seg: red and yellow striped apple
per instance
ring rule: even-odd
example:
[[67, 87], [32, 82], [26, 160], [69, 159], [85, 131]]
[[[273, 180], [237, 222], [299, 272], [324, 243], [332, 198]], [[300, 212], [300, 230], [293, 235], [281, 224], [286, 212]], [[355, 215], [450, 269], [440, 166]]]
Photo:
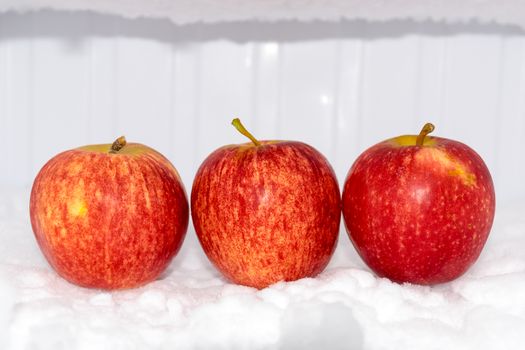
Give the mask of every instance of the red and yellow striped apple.
[[480, 156], [465, 144], [444, 138], [426, 136], [435, 128], [428, 122], [419, 135], [406, 135], [387, 140], [372, 147], [359, 156], [348, 173], [343, 190], [343, 214], [347, 230], [355, 247], [367, 265], [379, 275], [397, 282], [409, 282], [419, 284], [435, 284], [450, 281], [463, 274], [478, 258], [489, 234], [495, 213], [495, 193], [490, 173]]
[[316, 275], [326, 267], [333, 253], [337, 239], [340, 221], [340, 194], [335, 174], [326, 159], [312, 147], [301, 142], [283, 141], [257, 141], [236, 118], [232, 124], [253, 142], [237, 145], [230, 145], [219, 148], [206, 158], [198, 170], [193, 184], [191, 198], [192, 217], [195, 229], [201, 244], [210, 261], [229, 279], [236, 283], [258, 288], [262, 288], [279, 281], [289, 281]]
[[30, 201], [30, 216], [34, 233], [41, 250], [52, 267], [65, 279], [80, 286], [105, 289], [125, 289], [143, 285], [157, 278], [165, 269], [180, 248], [186, 232], [189, 218], [189, 207], [184, 187], [176, 170], [170, 162], [158, 152], [144, 145], [132, 143], [127, 144], [122, 136], [112, 144], [84, 146], [58, 154], [43, 167], [34, 181]]

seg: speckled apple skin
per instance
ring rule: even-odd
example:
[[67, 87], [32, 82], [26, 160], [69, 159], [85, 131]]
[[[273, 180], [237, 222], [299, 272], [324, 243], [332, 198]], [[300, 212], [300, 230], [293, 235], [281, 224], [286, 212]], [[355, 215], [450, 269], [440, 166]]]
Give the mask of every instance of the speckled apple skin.
[[249, 144], [225, 146], [215, 151], [203, 162], [196, 175], [192, 189], [191, 202], [193, 223], [203, 249], [212, 263], [230, 280], [239, 284], [262, 288], [279, 281], [289, 281], [317, 275], [326, 267], [333, 253], [337, 240], [341, 216], [340, 193], [334, 172], [325, 158], [312, 147], [300, 142], [283, 142], [265, 141], [260, 147]]
[[495, 213], [495, 193], [490, 173], [480, 156], [473, 150], [460, 142], [436, 137], [429, 137], [433, 146], [398, 146], [393, 139], [377, 144], [366, 151], [355, 161], [346, 178], [343, 193], [343, 212], [346, 228], [355, 247], [367, 265], [380, 276], [386, 277], [394, 281], [428, 285], [450, 281], [460, 276], [477, 260], [488, 237]]
[[152, 149], [139, 144], [127, 144], [134, 154], [111, 154], [77, 149], [64, 152], [51, 159], [41, 170], [35, 179], [30, 198], [30, 214], [33, 230], [38, 243], [47, 260], [60, 276], [73, 283], [85, 287], [105, 289], [121, 289], [138, 287], [156, 279], [165, 269], [179, 249], [186, 233], [189, 217], [189, 206], [183, 185], [177, 172], [168, 160]]

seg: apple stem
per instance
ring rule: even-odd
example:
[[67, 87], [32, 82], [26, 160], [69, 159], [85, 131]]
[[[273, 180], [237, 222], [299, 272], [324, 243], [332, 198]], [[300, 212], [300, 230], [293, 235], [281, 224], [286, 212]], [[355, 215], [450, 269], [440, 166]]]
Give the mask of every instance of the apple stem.
[[416, 146], [423, 146], [424, 142], [426, 136], [432, 132], [435, 128], [433, 124], [431, 123], [426, 123], [421, 130], [416, 140]]
[[244, 127], [239, 118], [236, 118], [232, 120], [232, 125], [242, 134], [247, 137], [253, 142], [255, 146], [260, 146], [261, 144], [250, 132], [249, 133], [245, 127]]
[[116, 153], [120, 151], [127, 143], [127, 142], [124, 136], [121, 136], [114, 141], [110, 149], [109, 153], [115, 154]]

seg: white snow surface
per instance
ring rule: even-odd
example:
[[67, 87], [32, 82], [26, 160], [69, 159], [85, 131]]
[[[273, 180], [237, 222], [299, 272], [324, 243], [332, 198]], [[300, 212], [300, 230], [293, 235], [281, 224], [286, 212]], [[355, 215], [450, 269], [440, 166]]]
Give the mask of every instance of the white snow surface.
[[111, 292], [81, 288], [64, 281], [50, 267], [39, 250], [30, 227], [28, 208], [28, 191], [1, 190], [0, 195], [0, 349], [196, 349], [483, 349], [523, 349], [525, 345], [525, 210], [523, 204], [498, 208], [495, 223], [488, 242], [478, 261], [464, 276], [453, 282], [432, 287], [393, 283], [386, 279], [377, 277], [360, 261], [342, 227], [338, 248], [329, 267], [317, 277], [287, 283], [281, 282], [262, 290], [235, 285], [228, 282], [211, 266], [202, 252], [191, 227], [181, 251], [160, 279], [144, 287], [132, 290]]

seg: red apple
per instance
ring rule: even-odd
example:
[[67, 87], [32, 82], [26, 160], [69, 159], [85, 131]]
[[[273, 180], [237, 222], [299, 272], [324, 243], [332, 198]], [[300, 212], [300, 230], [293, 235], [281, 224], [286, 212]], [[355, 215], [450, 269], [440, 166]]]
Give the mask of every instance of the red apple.
[[347, 231], [355, 247], [367, 265], [380, 276], [386, 277], [394, 281], [429, 285], [450, 281], [462, 275], [477, 259], [487, 239], [495, 214], [495, 193], [490, 173], [480, 156], [474, 150], [459, 142], [443, 138], [426, 136], [435, 128], [428, 122], [419, 135], [404, 135], [384, 141], [372, 147], [359, 156], [351, 168], [346, 179], [343, 192], [343, 213]]
[[312, 147], [301, 142], [285, 141], [257, 141], [236, 118], [232, 124], [242, 133], [251, 139], [251, 143], [225, 146], [214, 151], [201, 165], [194, 180], [191, 197], [192, 219], [200, 242], [209, 259], [227, 278], [236, 283], [258, 288], [262, 288], [279, 281], [290, 281], [305, 277], [315, 276], [325, 268], [333, 253], [337, 239], [340, 221], [340, 194], [335, 174], [326, 159]]
[[127, 144], [122, 136], [114, 144], [85, 146], [58, 154], [43, 167], [34, 181], [30, 201], [30, 215], [34, 234], [43, 253], [50, 264], [63, 278], [80, 286], [105, 289], [120, 289], [137, 287], [154, 280], [163, 272], [182, 244], [188, 224], [189, 214], [188, 202], [182, 182], [176, 170], [167, 159], [153, 149], [140, 144]]

